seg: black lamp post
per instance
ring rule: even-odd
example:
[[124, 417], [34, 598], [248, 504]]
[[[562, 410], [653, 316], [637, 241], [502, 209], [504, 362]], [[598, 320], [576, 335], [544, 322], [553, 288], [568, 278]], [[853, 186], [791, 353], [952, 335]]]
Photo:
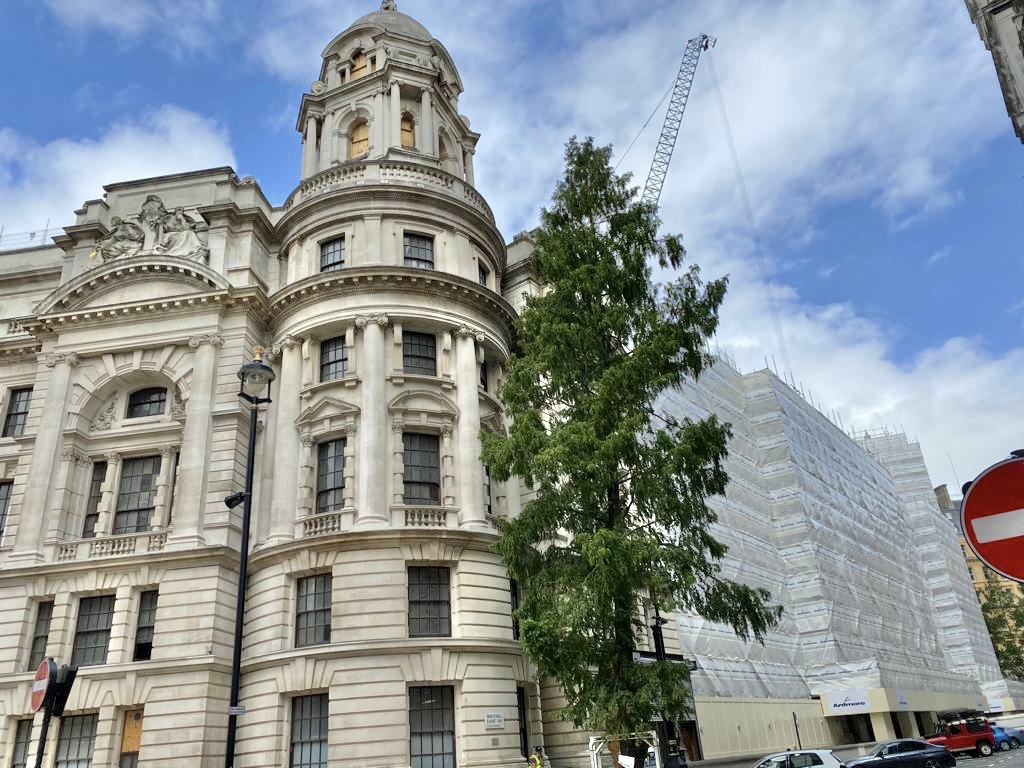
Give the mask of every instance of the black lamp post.
[[239, 397], [250, 405], [250, 415], [244, 492], [230, 495], [224, 501], [229, 510], [243, 504], [242, 532], [239, 565], [229, 710], [225, 764], [226, 768], [233, 768], [234, 762], [237, 722], [238, 715], [244, 710], [238, 706], [241, 655], [246, 594], [250, 523], [258, 408], [262, 404], [270, 404], [270, 385], [276, 377], [272, 369], [261, 361], [263, 349], [257, 346], [254, 351], [255, 359], [240, 368], [237, 375], [240, 380]]

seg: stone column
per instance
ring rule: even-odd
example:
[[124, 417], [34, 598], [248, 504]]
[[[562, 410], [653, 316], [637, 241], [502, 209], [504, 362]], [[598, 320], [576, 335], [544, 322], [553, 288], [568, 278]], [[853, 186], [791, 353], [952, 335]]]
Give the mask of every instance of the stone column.
[[206, 504], [206, 491], [212, 441], [212, 413], [216, 387], [219, 350], [223, 343], [223, 337], [217, 332], [189, 337], [188, 346], [194, 351], [193, 368], [179, 460], [178, 476], [180, 480], [172, 533], [168, 541], [168, 548], [191, 548], [203, 542], [204, 516]]
[[400, 84], [397, 80], [390, 83], [390, 115], [391, 137], [391, 146], [396, 147], [401, 147], [401, 111]]
[[373, 94], [373, 114], [370, 119], [368, 128], [370, 145], [367, 157], [379, 157], [384, 154], [383, 149], [386, 145], [385, 132], [387, 122], [384, 117], [384, 89], [378, 87]]
[[362, 464], [356, 474], [357, 490], [356, 497], [357, 515], [356, 524], [387, 520], [389, 515], [386, 470], [386, 438], [387, 434], [385, 384], [387, 371], [385, 362], [384, 329], [388, 326], [389, 319], [386, 313], [374, 316], [361, 316], [356, 318], [356, 327], [362, 331], [361, 382], [361, 422], [357, 431], [359, 446], [357, 453]]
[[117, 490], [116, 485], [119, 475], [119, 469], [121, 461], [121, 455], [116, 452], [109, 452], [103, 456], [106, 463], [106, 470], [103, 482], [101, 486], [101, 497], [97, 507], [97, 521], [94, 534], [98, 537], [109, 535], [112, 528], [112, 518], [116, 508], [116, 498]]
[[321, 138], [319, 155], [318, 160], [318, 170], [323, 171], [329, 168], [333, 159], [332, 152], [333, 147], [331, 139], [334, 128], [334, 111], [328, 111], [323, 117], [323, 122], [321, 132]]
[[[80, 510], [84, 503], [82, 489], [87, 487], [82, 481], [82, 476], [86, 474], [85, 470], [75, 469], [92, 465], [89, 458], [76, 448], [67, 446], [62, 449], [61, 460], [54, 479], [54, 490], [50, 505], [45, 543], [55, 544], [67, 537], [78, 538], [77, 533], [72, 530], [73, 510]], [[80, 528], [80, 522], [75, 524]]]
[[297, 515], [297, 501], [300, 448], [300, 437], [296, 422], [300, 408], [301, 370], [301, 339], [287, 335], [273, 346], [273, 353], [281, 355], [281, 370], [275, 398], [277, 402], [274, 459], [274, 476], [270, 526], [267, 544], [272, 545], [292, 540], [294, 535], [294, 521]]
[[[72, 368], [78, 364], [78, 354], [74, 352], [59, 354], [47, 354], [43, 361], [45, 366], [51, 369], [46, 385], [45, 398], [36, 430], [36, 436], [32, 451], [33, 457], [27, 479], [20, 512], [17, 535], [11, 561], [39, 561], [42, 557], [41, 546], [45, 534], [47, 501], [52, 485], [52, 474], [61, 440], [62, 424], [67, 412], [67, 401]], [[36, 405], [32, 404], [32, 411], [36, 410]]]
[[895, 731], [890, 714], [889, 712], [870, 712], [870, 719], [874, 735], [875, 741], [884, 741], [896, 738]]
[[420, 151], [432, 156], [437, 156], [433, 146], [433, 110], [431, 102], [431, 94], [429, 89], [424, 89], [421, 94], [421, 142], [419, 147]]
[[168, 526], [169, 513], [174, 492], [174, 461], [177, 448], [173, 446], [165, 446], [160, 449], [161, 460], [160, 468], [156, 484], [156, 491], [154, 501], [154, 510], [150, 526], [151, 530], [158, 531], [165, 530]]
[[301, 176], [303, 181], [316, 172], [317, 164], [316, 132], [317, 122], [317, 116], [311, 112], [307, 112], [305, 130], [303, 140], [302, 169]]
[[464, 165], [465, 181], [472, 186], [475, 186], [475, 180], [473, 166], [473, 157], [475, 153], [475, 150], [471, 148], [464, 148]]
[[485, 524], [485, 512], [482, 499], [483, 473], [480, 457], [480, 411], [478, 389], [478, 370], [476, 344], [483, 341], [483, 335], [465, 326], [461, 326], [452, 332], [456, 338], [456, 372], [457, 404], [459, 409], [458, 428], [458, 500], [460, 507], [460, 521], [462, 525]]

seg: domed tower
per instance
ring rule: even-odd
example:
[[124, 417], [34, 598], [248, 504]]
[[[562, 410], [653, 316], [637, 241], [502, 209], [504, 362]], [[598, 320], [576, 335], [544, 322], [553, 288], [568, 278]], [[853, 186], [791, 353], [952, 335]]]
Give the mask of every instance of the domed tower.
[[[507, 765], [521, 761], [531, 714], [539, 727], [539, 699], [513, 634], [511, 585], [491, 545], [496, 539], [495, 519], [518, 510], [518, 484], [492, 484], [480, 460], [480, 430], [502, 430], [503, 415], [495, 395], [510, 348], [514, 310], [501, 296], [506, 248], [487, 204], [473, 188], [472, 157], [477, 138], [456, 107], [462, 85], [448, 52], [419, 23], [386, 2], [329, 42], [319, 78], [302, 98], [298, 124], [303, 133], [302, 178], [275, 224], [280, 256], [280, 288], [269, 295], [270, 360], [278, 371], [277, 391], [265, 432], [255, 551], [250, 561], [250, 593], [241, 697], [249, 709], [239, 728], [238, 756], [247, 766], [287, 764], [280, 755], [266, 756], [268, 731], [294, 755], [326, 748], [331, 763], [349, 760], [372, 766]], [[297, 735], [327, 725], [312, 747]]]
[[458, 114], [458, 98], [464, 88], [448, 51], [417, 21], [398, 11], [393, 0], [384, 0], [379, 11], [366, 14], [330, 42], [324, 51], [320, 79], [312, 84], [310, 93], [303, 96], [296, 127], [303, 136], [302, 180], [351, 160], [389, 160], [413, 162], [447, 172], [473, 185], [472, 159], [478, 135], [469, 130], [469, 119]]

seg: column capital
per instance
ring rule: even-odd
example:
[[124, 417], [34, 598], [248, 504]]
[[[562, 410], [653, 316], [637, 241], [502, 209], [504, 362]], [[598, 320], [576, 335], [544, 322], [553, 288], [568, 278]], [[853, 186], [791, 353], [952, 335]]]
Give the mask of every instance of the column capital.
[[396, 420], [392, 422], [392, 431], [396, 434], [400, 435], [404, 433], [405, 429], [405, 421]]
[[91, 462], [90, 458], [76, 447], [72, 446], [63, 447], [62, 454], [62, 460], [66, 462], [73, 462], [77, 464], [84, 465], [90, 464]]
[[305, 434], [300, 437], [302, 445], [308, 448], [313, 446], [317, 444], [317, 437], [313, 435], [309, 434]]
[[120, 452], [109, 452], [104, 454], [105, 459], [110, 466], [115, 466], [121, 462], [122, 458]]
[[301, 345], [304, 340], [300, 337], [287, 334], [271, 345], [269, 349], [270, 353], [276, 356], [281, 354], [286, 349], [290, 349]]
[[480, 343], [484, 342], [485, 336], [481, 331], [469, 327], [465, 325], [461, 325], [452, 328], [451, 333], [457, 338], [468, 337]]
[[166, 446], [162, 446], [159, 450], [160, 454], [162, 458], [169, 458], [179, 451], [179, 446], [168, 445]]
[[450, 438], [453, 433], [453, 426], [449, 423], [444, 423], [440, 429], [440, 433], [443, 438]]
[[224, 340], [222, 336], [218, 331], [213, 333], [196, 335], [188, 337], [188, 345], [190, 349], [196, 349], [205, 344], [209, 344], [215, 347], [223, 346]]
[[382, 314], [372, 315], [361, 315], [356, 318], [355, 322], [356, 328], [363, 329], [370, 324], [375, 323], [382, 328], [386, 328], [390, 322], [390, 318], [387, 314], [383, 313]]
[[65, 353], [51, 353], [46, 355], [44, 359], [44, 364], [49, 368], [53, 368], [59, 363], [66, 363], [71, 367], [77, 366], [79, 362], [79, 356], [77, 352], [69, 352]]

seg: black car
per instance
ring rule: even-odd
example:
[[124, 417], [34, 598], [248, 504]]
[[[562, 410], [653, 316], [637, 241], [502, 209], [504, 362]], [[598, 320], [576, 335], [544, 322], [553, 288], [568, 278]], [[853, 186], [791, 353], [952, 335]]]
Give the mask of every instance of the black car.
[[915, 739], [901, 739], [877, 743], [863, 756], [846, 761], [848, 768], [956, 768], [956, 758], [944, 747]]

